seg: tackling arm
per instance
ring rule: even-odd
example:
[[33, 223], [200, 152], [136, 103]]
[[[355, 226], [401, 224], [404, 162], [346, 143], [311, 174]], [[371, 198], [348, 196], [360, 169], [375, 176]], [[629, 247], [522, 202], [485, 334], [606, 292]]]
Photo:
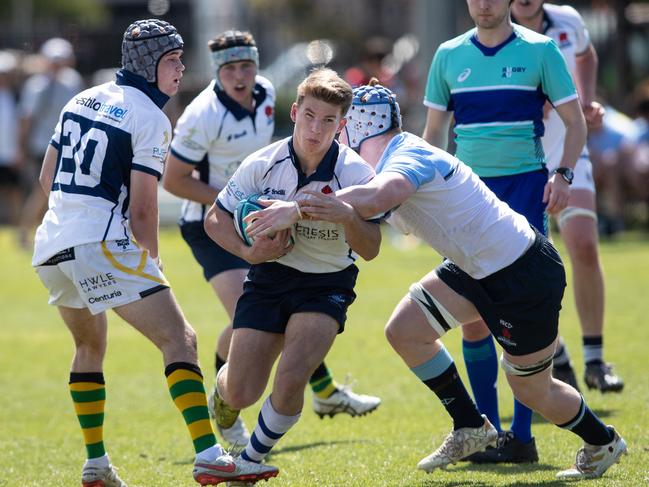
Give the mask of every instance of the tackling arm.
[[371, 181], [364, 185], [345, 188], [336, 192], [337, 197], [354, 207], [361, 217], [367, 219], [381, 215], [395, 208], [408, 199], [416, 190], [415, 186], [408, 180], [406, 176], [396, 172], [384, 172], [375, 176]]

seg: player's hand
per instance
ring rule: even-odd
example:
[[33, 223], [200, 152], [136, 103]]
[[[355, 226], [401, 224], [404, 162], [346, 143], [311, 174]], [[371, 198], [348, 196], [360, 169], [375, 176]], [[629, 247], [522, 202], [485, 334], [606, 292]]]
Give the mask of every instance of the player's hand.
[[591, 103], [582, 107], [587, 126], [589, 132], [596, 131], [600, 130], [603, 125], [603, 118], [605, 114], [605, 109], [600, 103], [596, 102], [591, 102]]
[[297, 202], [293, 201], [271, 200], [258, 200], [259, 203], [267, 207], [266, 209], [252, 212], [243, 219], [247, 223], [246, 232], [249, 237], [254, 238], [273, 235], [279, 231], [290, 228], [293, 225], [300, 219], [302, 215]]
[[567, 207], [570, 194], [570, 187], [567, 181], [559, 174], [554, 174], [549, 179], [544, 188], [543, 203], [547, 204], [546, 209], [549, 214], [557, 214]]
[[290, 239], [291, 235], [290, 229], [285, 229], [278, 232], [273, 238], [266, 236], [260, 236], [255, 239], [252, 246], [248, 247], [248, 251], [245, 256], [245, 260], [252, 264], [256, 264], [276, 260], [285, 255], [292, 250], [293, 244]]
[[344, 224], [355, 218], [356, 213], [353, 207], [349, 204], [339, 199], [334, 194], [324, 194], [320, 192], [305, 190], [303, 193], [309, 197], [299, 201], [303, 214], [314, 220], [321, 220], [333, 223]]

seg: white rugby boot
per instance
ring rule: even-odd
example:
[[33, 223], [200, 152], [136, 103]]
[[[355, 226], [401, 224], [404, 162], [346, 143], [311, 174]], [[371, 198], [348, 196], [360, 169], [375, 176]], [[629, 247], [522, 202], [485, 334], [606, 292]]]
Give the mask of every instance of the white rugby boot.
[[233, 457], [228, 454], [224, 454], [211, 461], [202, 461], [197, 460], [194, 465], [193, 474], [194, 479], [202, 486], [209, 485], [216, 485], [222, 482], [252, 482], [253, 484], [258, 481], [268, 479], [277, 476], [279, 472], [278, 468], [268, 465], [247, 461], [239, 456]]
[[345, 413], [351, 416], [360, 416], [373, 412], [381, 403], [381, 399], [375, 396], [353, 393], [352, 386], [347, 380], [344, 385], [339, 387], [328, 397], [323, 399], [314, 395], [312, 402], [313, 408], [315, 412], [321, 419], [326, 415], [333, 416], [340, 413]]
[[563, 480], [576, 480], [597, 478], [602, 476], [614, 463], [618, 463], [622, 455], [627, 454], [627, 446], [625, 441], [611, 426], [607, 426], [614, 432], [614, 439], [609, 443], [601, 446], [584, 443], [584, 446], [578, 450], [574, 464], [572, 468], [558, 472], [556, 477]]
[[82, 473], [82, 481], [81, 483], [83, 487], [128, 487], [117, 475], [115, 467], [109, 464], [108, 466], [103, 467], [99, 467], [86, 463], [83, 468]]
[[467, 427], [452, 431], [445, 439], [441, 446], [431, 454], [423, 459], [418, 463], [417, 468], [429, 473], [438, 468], [445, 469], [449, 464], [453, 464], [462, 459], [478, 451], [482, 451], [488, 446], [495, 446], [498, 438], [498, 432], [491, 424], [484, 414], [483, 416], [485, 422], [482, 426], [475, 428]]

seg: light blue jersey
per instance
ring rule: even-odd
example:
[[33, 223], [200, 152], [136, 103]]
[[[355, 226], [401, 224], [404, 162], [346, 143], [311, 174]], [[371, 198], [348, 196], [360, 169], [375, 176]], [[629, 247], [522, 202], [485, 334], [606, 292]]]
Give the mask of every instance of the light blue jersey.
[[437, 51], [430, 68], [424, 102], [427, 107], [443, 111], [454, 111], [457, 156], [471, 167], [481, 177], [505, 176], [539, 170], [544, 166], [544, 156], [541, 138], [544, 134], [543, 106], [547, 98], [555, 106], [574, 100], [578, 95], [565, 61], [553, 40], [523, 27], [515, 25], [511, 36], [501, 44], [492, 48], [484, 46], [478, 41], [475, 29], [442, 44]]
[[419, 237], [444, 256], [448, 258], [475, 279], [482, 279], [508, 266], [524, 253], [534, 239], [534, 232], [525, 218], [495, 196], [473, 171], [456, 158], [410, 133], [402, 133], [394, 136], [384, 151], [376, 169], [377, 174], [396, 172], [406, 177], [417, 190], [394, 210], [387, 222], [405, 233]]

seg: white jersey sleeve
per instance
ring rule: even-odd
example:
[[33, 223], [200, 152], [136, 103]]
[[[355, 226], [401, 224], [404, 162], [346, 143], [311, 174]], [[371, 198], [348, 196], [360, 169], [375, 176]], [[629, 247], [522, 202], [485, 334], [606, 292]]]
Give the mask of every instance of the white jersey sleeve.
[[176, 124], [174, 132], [174, 138], [171, 145], [171, 149], [173, 154], [185, 162], [197, 164], [204, 158], [210, 147], [213, 142], [213, 138], [206, 124], [209, 120], [209, 116], [211, 112], [208, 111], [210, 100], [202, 93], [188, 105]]
[[267, 151], [263, 149], [248, 156], [240, 165], [217, 197], [217, 204], [228, 212], [233, 213], [236, 206], [239, 201], [253, 195], [260, 193], [260, 184], [266, 171], [266, 161], [260, 155]]
[[153, 175], [160, 179], [164, 169], [164, 164], [171, 136], [171, 126], [169, 120], [165, 117], [159, 117], [152, 119], [137, 119], [135, 128], [133, 134], [133, 149], [132, 170], [136, 170], [148, 173]]

